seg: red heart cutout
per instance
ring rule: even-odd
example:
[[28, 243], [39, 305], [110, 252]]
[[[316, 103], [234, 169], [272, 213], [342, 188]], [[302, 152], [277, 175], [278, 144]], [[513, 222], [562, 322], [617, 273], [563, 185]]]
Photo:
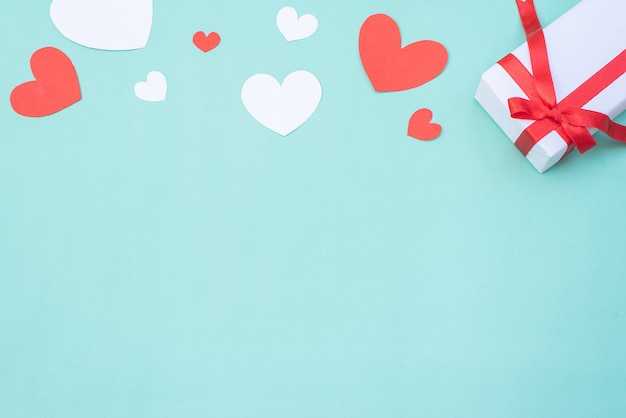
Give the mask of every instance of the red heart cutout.
[[54, 47], [46, 47], [34, 52], [30, 61], [31, 70], [35, 80], [24, 83], [14, 88], [10, 96], [10, 102], [15, 112], [23, 116], [36, 117], [48, 116], [74, 104], [81, 99], [80, 86], [74, 65], [67, 55]]
[[412, 89], [428, 82], [440, 74], [446, 66], [448, 56], [446, 48], [438, 42], [426, 40], [416, 42], [402, 48], [402, 42], [399, 29], [395, 21], [389, 16], [382, 14], [377, 14], [369, 17], [362, 25], [359, 37], [359, 50], [363, 66], [375, 90], [379, 92], [388, 92]]
[[199, 31], [194, 34], [193, 38], [193, 42], [197, 48], [206, 53], [211, 50], [218, 46], [221, 40], [220, 35], [215, 32], [212, 32], [207, 35], [201, 31]]
[[410, 119], [407, 134], [412, 137], [421, 140], [432, 140], [438, 137], [441, 133], [442, 129], [440, 125], [434, 123], [430, 123], [433, 115], [431, 110], [424, 108], [415, 112]]

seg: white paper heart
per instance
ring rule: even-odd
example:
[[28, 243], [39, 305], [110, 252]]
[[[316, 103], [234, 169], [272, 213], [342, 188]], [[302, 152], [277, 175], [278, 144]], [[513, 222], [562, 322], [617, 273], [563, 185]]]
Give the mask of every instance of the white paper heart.
[[257, 121], [271, 130], [285, 136], [292, 132], [306, 122], [315, 111], [322, 97], [322, 90], [319, 80], [312, 74], [306, 71], [297, 71], [288, 75], [281, 84], [272, 76], [265, 74], [258, 74], [251, 77], [244, 83], [242, 90], [241, 97], [244, 105], [248, 111]]
[[287, 41], [293, 41], [307, 38], [313, 35], [317, 29], [318, 25], [318, 22], [316, 17], [310, 14], [303, 15], [299, 18], [296, 10], [292, 7], [285, 7], [278, 11], [276, 19], [277, 26]]
[[165, 76], [161, 73], [157, 71], [151, 71], [147, 76], [147, 82], [137, 82], [134, 88], [135, 94], [141, 100], [152, 102], [165, 101], [167, 90], [167, 84]]
[[145, 47], [149, 39], [153, 15], [153, 5], [152, 0], [53, 0], [50, 9], [50, 15], [53, 23], [62, 34], [69, 39], [81, 45], [91, 48], [106, 50], [131, 50]]

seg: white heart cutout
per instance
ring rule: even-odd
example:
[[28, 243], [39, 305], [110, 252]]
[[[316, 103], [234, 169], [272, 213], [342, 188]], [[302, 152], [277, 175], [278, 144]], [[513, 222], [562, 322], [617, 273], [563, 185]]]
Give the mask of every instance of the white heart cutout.
[[271, 130], [281, 135], [286, 136], [298, 128], [312, 116], [321, 100], [322, 90], [319, 80], [312, 74], [306, 71], [297, 71], [288, 75], [281, 84], [272, 76], [265, 74], [258, 74], [251, 77], [244, 83], [241, 95], [243, 103], [248, 112], [260, 123]]
[[165, 76], [161, 73], [157, 71], [150, 71], [147, 76], [147, 81], [136, 83], [134, 89], [135, 95], [142, 100], [152, 102], [164, 101], [167, 93], [167, 84]]
[[317, 19], [314, 15], [308, 14], [304, 15], [299, 18], [296, 10], [292, 7], [284, 7], [277, 13], [276, 21], [278, 28], [288, 42], [309, 38], [316, 32], [318, 25]]
[[52, 21], [59, 31], [67, 38], [79, 44], [90, 48], [106, 50], [133, 50], [145, 47], [149, 39], [153, 17], [153, 0], [53, 0], [50, 7], [50, 14]]

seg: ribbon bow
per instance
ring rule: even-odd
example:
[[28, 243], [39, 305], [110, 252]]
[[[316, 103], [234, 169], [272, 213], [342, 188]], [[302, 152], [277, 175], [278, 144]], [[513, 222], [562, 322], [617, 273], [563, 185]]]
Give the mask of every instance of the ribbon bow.
[[508, 101], [511, 117], [518, 119], [534, 120], [535, 122], [525, 129], [515, 143], [518, 149], [526, 156], [535, 144], [551, 131], [556, 130], [568, 145], [568, 153], [576, 146], [581, 154], [595, 146], [596, 142], [589, 132], [588, 127], [600, 130], [616, 141], [626, 142], [626, 126], [615, 123], [606, 114], [581, 108], [626, 72], [626, 49], [614, 59], [561, 101], [557, 103], [547, 50], [544, 33], [536, 12], [533, 0], [516, 0], [528, 45], [531, 59], [532, 75], [514, 55], [510, 54], [498, 62], [516, 82], [529, 98], [510, 98]]

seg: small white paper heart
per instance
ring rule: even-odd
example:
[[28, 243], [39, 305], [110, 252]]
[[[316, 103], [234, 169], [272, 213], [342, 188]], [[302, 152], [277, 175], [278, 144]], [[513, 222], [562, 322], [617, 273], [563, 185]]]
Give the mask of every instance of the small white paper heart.
[[165, 101], [167, 90], [167, 84], [165, 76], [161, 73], [157, 71], [152, 71], [148, 73], [146, 82], [139, 82], [135, 84], [134, 91], [137, 97], [142, 100], [152, 102]]
[[50, 7], [50, 15], [53, 23], [62, 34], [69, 39], [81, 45], [91, 48], [106, 50], [131, 50], [145, 47], [149, 38], [153, 16], [153, 0], [53, 0]]
[[272, 76], [265, 74], [258, 74], [251, 77], [244, 83], [242, 90], [241, 97], [244, 105], [250, 114], [260, 123], [271, 130], [285, 136], [292, 132], [306, 122], [315, 111], [322, 97], [322, 90], [319, 80], [312, 74], [306, 71], [297, 71], [288, 75], [281, 84]]
[[304, 15], [299, 18], [296, 10], [292, 7], [285, 7], [278, 11], [276, 19], [277, 26], [285, 38], [289, 42], [307, 38], [313, 35], [317, 29], [318, 25], [317, 19], [314, 15], [308, 14]]

